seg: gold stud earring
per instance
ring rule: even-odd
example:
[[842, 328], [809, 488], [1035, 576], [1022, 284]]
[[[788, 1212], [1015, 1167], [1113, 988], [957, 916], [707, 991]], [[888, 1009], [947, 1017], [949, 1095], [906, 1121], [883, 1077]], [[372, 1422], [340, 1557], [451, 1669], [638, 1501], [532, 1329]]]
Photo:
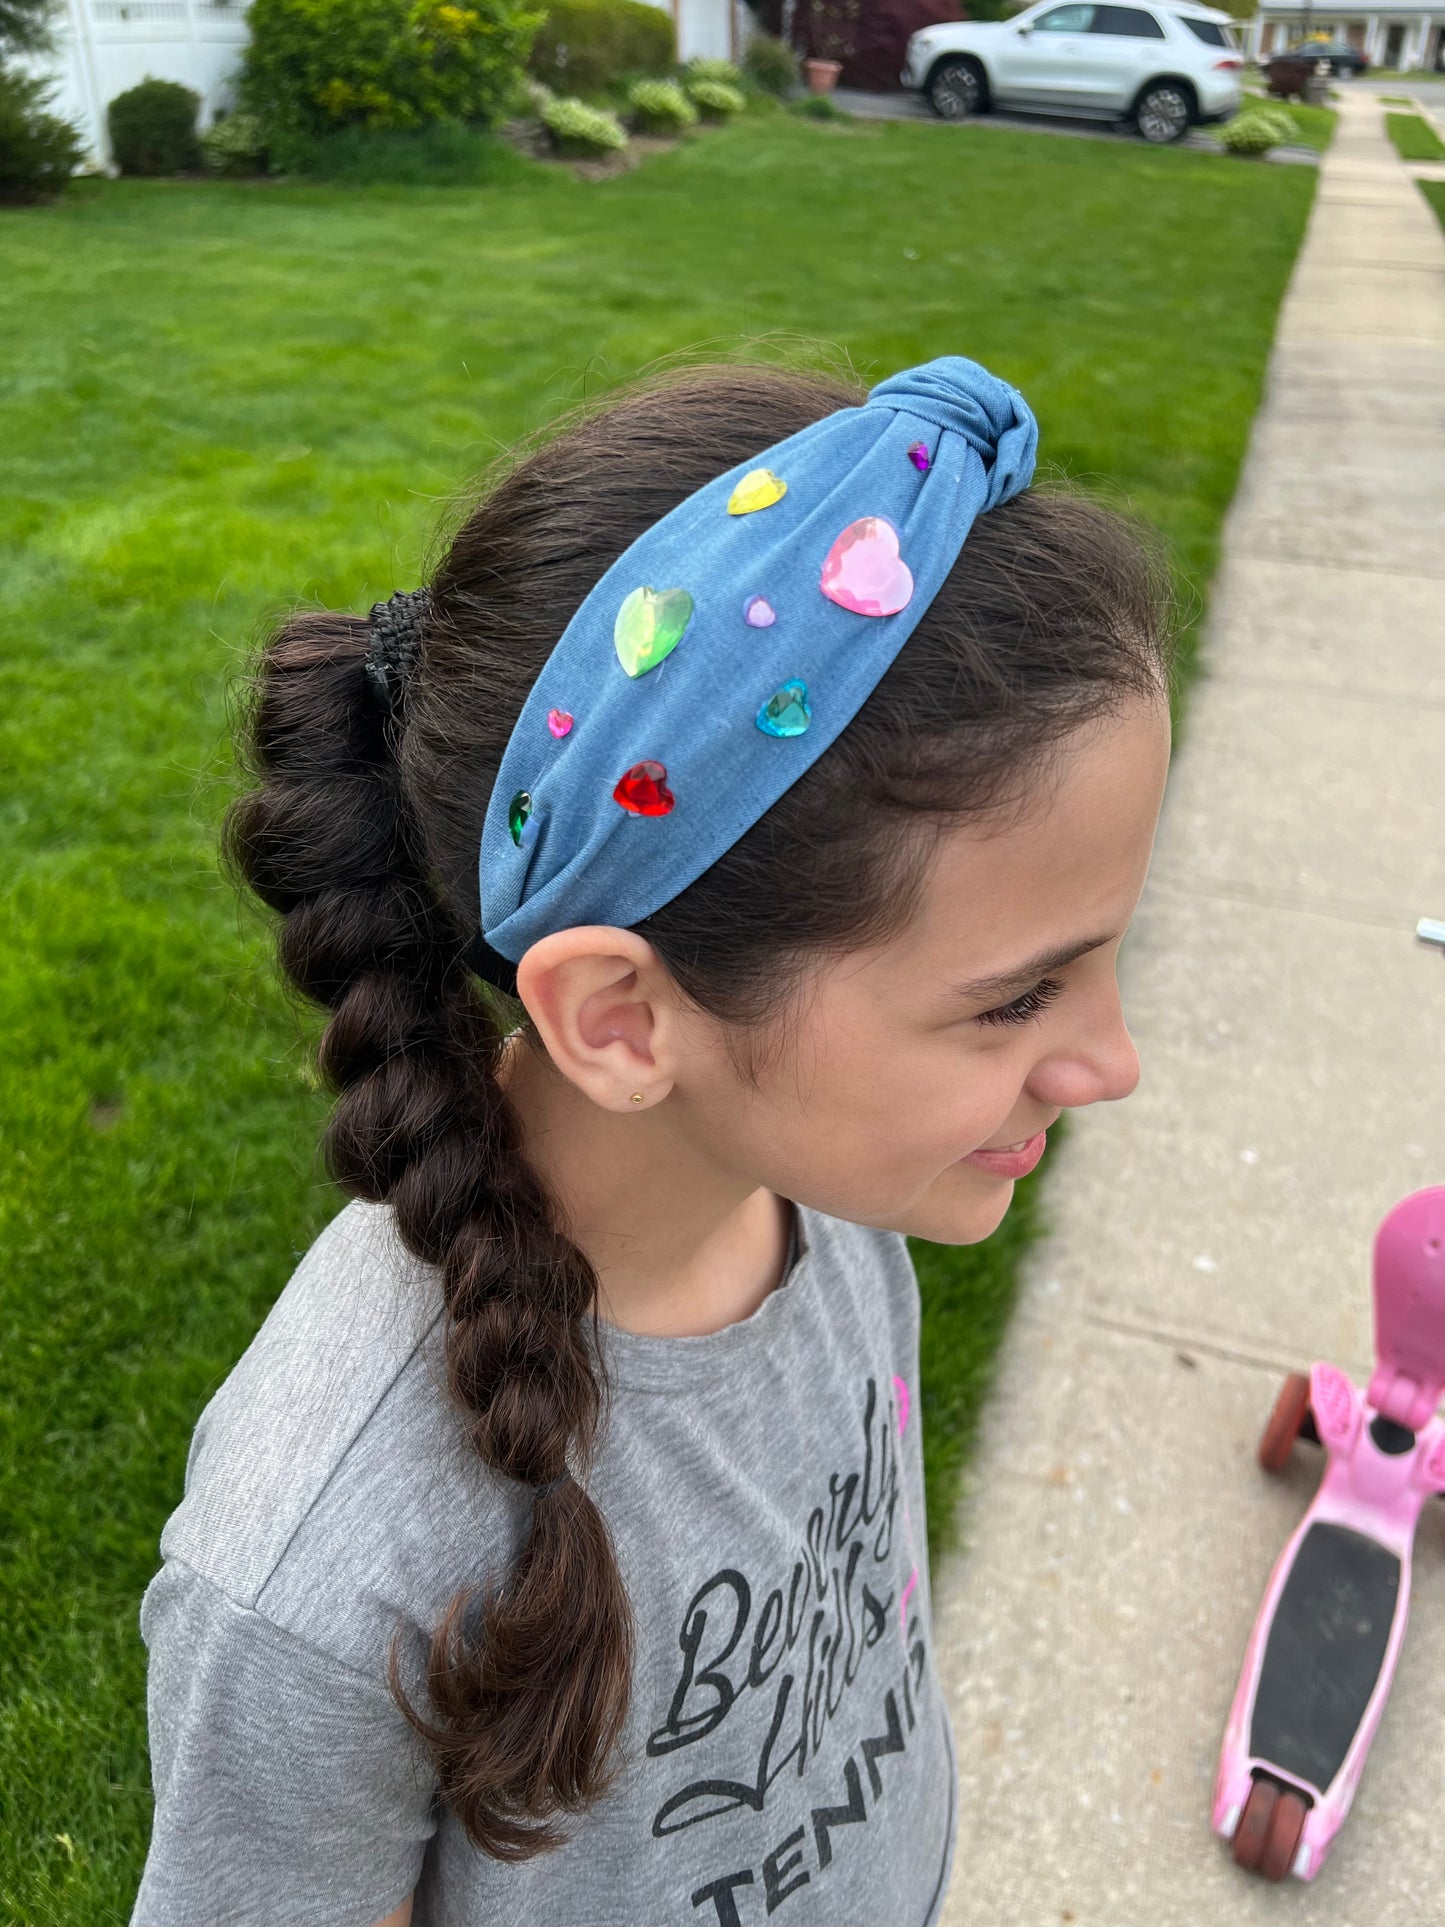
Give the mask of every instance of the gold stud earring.
[[634, 1092], [631, 1097], [631, 1102], [635, 1104], [641, 1104], [645, 1101], [643, 1092]]

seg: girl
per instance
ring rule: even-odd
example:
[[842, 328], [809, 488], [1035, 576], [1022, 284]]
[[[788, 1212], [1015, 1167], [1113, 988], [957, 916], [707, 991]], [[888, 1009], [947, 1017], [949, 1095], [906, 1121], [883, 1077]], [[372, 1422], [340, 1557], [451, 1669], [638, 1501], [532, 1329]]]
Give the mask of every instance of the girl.
[[463, 526], [429, 588], [356, 616], [298, 614], [266, 648], [247, 740], [259, 785], [231, 813], [228, 852], [279, 919], [283, 970], [330, 1013], [320, 1063], [339, 1094], [325, 1150], [350, 1203], [319, 1238], [195, 1429], [184, 1490], [144, 1603], [156, 1820], [135, 1922], [324, 1927], [659, 1927], [672, 1922], [918, 1927], [940, 1918], [955, 1836], [953, 1746], [931, 1646], [918, 1390], [918, 1297], [904, 1234], [960, 1245], [988, 1237], [1061, 1111], [1128, 1095], [1139, 1068], [1119, 1007], [1114, 961], [1145, 879], [1169, 756], [1170, 602], [1156, 548], [1116, 515], [1065, 494], [1029, 492], [1037, 431], [1021, 395], [971, 361], [949, 356], [860, 392], [832, 378], [757, 367], [701, 370], [622, 393], [519, 459]]

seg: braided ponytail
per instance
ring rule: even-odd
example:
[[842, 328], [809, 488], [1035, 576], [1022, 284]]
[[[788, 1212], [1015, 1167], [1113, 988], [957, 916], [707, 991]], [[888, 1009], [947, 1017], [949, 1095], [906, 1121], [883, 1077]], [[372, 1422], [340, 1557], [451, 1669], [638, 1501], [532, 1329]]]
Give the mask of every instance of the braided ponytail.
[[432, 1753], [442, 1793], [479, 1849], [501, 1860], [521, 1859], [561, 1843], [553, 1815], [578, 1811], [604, 1788], [626, 1710], [631, 1672], [630, 1613], [606, 1525], [585, 1490], [562, 1473], [585, 1466], [598, 1426], [602, 1393], [581, 1324], [597, 1293], [591, 1264], [556, 1226], [548, 1193], [524, 1159], [516, 1122], [496, 1077], [502, 1040], [461, 959], [466, 937], [425, 871], [392, 751], [395, 727], [368, 671], [366, 622], [319, 613], [295, 617], [268, 645], [244, 742], [260, 786], [232, 807], [225, 836], [229, 860], [281, 918], [280, 958], [293, 984], [331, 1013], [318, 1061], [339, 1096], [323, 1141], [329, 1171], [350, 1195], [390, 1203], [403, 1244], [439, 1272], [447, 1313], [448, 1381], [479, 1457], [498, 1474], [547, 1491], [533, 1500], [530, 1529], [508, 1580], [479, 1603], [459, 1592], [433, 1636], [428, 1671], [429, 1715], [407, 1703], [392, 1648], [392, 1692]]

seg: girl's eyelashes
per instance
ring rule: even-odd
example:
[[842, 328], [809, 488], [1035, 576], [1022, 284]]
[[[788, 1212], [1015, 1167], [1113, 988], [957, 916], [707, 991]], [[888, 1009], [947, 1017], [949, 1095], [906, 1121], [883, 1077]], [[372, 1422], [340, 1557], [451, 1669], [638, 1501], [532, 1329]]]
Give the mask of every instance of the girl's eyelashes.
[[1055, 978], [1044, 978], [1038, 984], [1008, 1005], [977, 1015], [976, 1022], [992, 1024], [1018, 1024], [1038, 1015], [1061, 994], [1065, 986]]

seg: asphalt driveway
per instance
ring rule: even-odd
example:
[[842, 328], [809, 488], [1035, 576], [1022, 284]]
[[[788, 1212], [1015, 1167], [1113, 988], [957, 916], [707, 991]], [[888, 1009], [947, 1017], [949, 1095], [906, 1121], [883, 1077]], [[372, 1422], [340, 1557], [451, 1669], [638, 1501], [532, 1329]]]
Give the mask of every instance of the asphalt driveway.
[[[1128, 124], [997, 109], [962, 122], [943, 122], [919, 95], [908, 93], [875, 93], [839, 88], [832, 95], [841, 110], [861, 118], [925, 121], [941, 128], [960, 125], [1017, 129], [1055, 136], [1111, 141], [1140, 141], [1140, 135]], [[1319, 155], [1311, 149], [1286, 145], [1273, 150], [1264, 158], [1273, 161], [1318, 165]], [[1204, 151], [1218, 151], [1218, 143], [1209, 130], [1195, 127], [1171, 146]]]

